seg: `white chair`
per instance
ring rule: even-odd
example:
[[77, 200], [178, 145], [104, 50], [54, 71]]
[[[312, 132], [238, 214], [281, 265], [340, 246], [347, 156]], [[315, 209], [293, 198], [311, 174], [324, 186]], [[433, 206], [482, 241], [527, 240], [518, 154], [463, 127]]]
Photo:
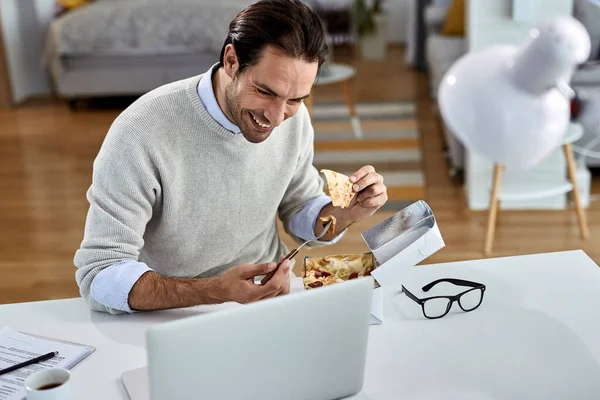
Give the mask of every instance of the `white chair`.
[[527, 190], [524, 190], [523, 185], [516, 187], [501, 187], [502, 175], [504, 171], [504, 166], [498, 163], [494, 164], [490, 201], [484, 251], [485, 256], [489, 256], [492, 251], [496, 225], [500, 207], [501, 201], [509, 201], [530, 200], [554, 196], [571, 192], [577, 217], [581, 239], [586, 240], [589, 234], [586, 218], [576, 178], [576, 165], [571, 144], [583, 136], [583, 127], [578, 124], [571, 124], [565, 136], [562, 146], [566, 162], [568, 179], [562, 184], [546, 183], [543, 178], [526, 182]]

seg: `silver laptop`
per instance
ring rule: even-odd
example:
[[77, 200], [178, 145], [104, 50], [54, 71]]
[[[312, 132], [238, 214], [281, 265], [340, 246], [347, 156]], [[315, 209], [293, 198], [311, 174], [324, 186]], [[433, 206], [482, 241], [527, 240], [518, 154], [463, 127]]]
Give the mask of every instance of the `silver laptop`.
[[148, 367], [126, 372], [121, 377], [132, 400], [227, 399], [326, 400], [339, 399], [358, 393], [363, 385], [373, 286], [373, 278], [367, 277], [338, 284], [174, 321], [152, 327], [147, 333]]

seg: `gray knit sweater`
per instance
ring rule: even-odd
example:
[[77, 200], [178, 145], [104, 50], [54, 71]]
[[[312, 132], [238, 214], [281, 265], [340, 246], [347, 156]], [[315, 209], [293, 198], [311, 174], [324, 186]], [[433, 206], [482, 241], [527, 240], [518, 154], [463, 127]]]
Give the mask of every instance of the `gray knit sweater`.
[[75, 253], [76, 278], [81, 294], [90, 304], [92, 309], [107, 310], [90, 296], [90, 286], [95, 276], [103, 269], [121, 260], [136, 260], [145, 263], [159, 274], [174, 277], [205, 277], [219, 275], [229, 267], [244, 263], [261, 263], [275, 261], [288, 250], [280, 239], [276, 225], [277, 217], [281, 219], [288, 234], [298, 241], [289, 230], [290, 216], [307, 201], [322, 194], [323, 182], [313, 164], [313, 132], [306, 106], [302, 105], [296, 115], [275, 128], [269, 138], [260, 144], [249, 143], [242, 135], [235, 135], [223, 128], [208, 113], [195, 90], [202, 75], [161, 87], [143, 96], [121, 114], [112, 125], [94, 163], [93, 181], [86, 195], [90, 205], [81, 248]]

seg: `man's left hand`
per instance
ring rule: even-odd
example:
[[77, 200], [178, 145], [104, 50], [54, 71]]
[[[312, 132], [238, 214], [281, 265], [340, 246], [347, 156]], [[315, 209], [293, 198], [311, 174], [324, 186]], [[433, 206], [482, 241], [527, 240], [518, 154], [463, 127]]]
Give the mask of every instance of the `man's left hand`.
[[388, 201], [387, 188], [383, 181], [383, 177], [375, 171], [373, 166], [368, 165], [361, 168], [349, 177], [353, 185], [353, 190], [357, 193], [347, 208], [343, 210], [346, 220], [354, 222], [368, 217], [372, 215]]

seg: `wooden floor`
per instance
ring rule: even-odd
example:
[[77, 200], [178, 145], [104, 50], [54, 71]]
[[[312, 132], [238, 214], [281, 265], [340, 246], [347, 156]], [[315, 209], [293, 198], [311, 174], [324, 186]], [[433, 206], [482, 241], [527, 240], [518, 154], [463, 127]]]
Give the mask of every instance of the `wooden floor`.
[[[74, 278], [73, 256], [81, 241], [88, 204], [84, 195], [90, 183], [93, 161], [109, 126], [121, 108], [99, 108], [72, 113], [64, 103], [49, 99], [41, 99], [12, 110], [0, 112], [0, 303], [7, 303], [79, 296]], [[449, 180], [447, 165], [442, 154], [442, 141], [434, 111], [434, 103], [427, 97], [427, 75], [412, 70], [404, 65], [402, 49], [391, 49], [389, 59], [383, 62], [354, 60], [349, 54], [337, 53], [338, 61], [351, 62], [358, 67], [358, 75], [352, 91], [357, 101], [388, 100], [415, 100], [418, 105], [418, 121], [422, 136], [427, 185], [425, 199], [433, 208], [447, 247], [423, 263], [429, 263], [481, 258], [486, 219], [486, 213], [467, 211], [461, 186]], [[594, 203], [587, 213], [591, 237], [586, 244], [580, 242], [574, 213], [566, 211], [530, 212], [501, 212], [496, 238], [494, 256], [502, 256], [583, 248], [596, 262], [600, 262], [600, 248], [597, 244], [600, 233], [600, 206]], [[300, 254], [296, 260], [302, 260], [303, 256], [368, 251], [359, 234], [389, 216], [391, 212], [379, 212], [375, 216], [352, 226], [342, 241], [335, 245]], [[344, 100], [337, 88], [333, 86], [316, 88], [315, 101]], [[594, 181], [594, 191], [598, 193], [598, 183]]]

